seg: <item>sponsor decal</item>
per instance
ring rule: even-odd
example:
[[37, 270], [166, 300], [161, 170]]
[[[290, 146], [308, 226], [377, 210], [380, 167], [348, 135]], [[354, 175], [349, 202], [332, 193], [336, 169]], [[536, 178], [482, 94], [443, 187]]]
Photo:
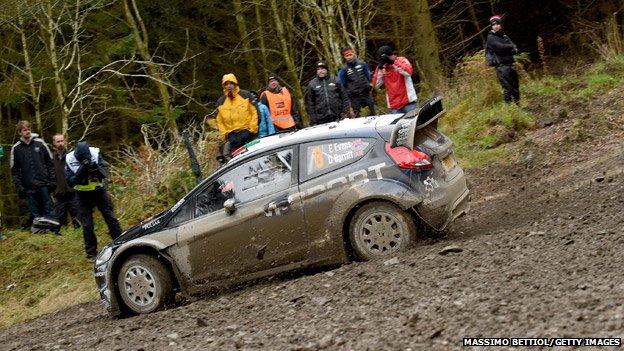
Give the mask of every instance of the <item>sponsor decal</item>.
[[147, 230], [152, 228], [160, 224], [161, 221], [159, 217], [158, 219], [152, 221], [148, 223], [143, 225], [142, 228], [143, 230]]
[[440, 187], [438, 182], [433, 178], [430, 176], [423, 181], [423, 183], [425, 186], [425, 191], [430, 192], [431, 192]]
[[171, 209], [171, 212], [175, 212], [185, 201], [185, 198], [180, 199]]
[[307, 173], [309, 175], [324, 171], [330, 167], [342, 164], [354, 160], [363, 156], [366, 150], [371, 143], [360, 138], [350, 140], [333, 142], [307, 147], [307, 158], [308, 162]]

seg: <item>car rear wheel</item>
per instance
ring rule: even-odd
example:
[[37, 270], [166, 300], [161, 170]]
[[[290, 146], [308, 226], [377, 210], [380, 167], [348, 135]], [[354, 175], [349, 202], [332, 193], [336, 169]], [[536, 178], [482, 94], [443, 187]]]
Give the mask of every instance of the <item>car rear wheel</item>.
[[146, 255], [133, 255], [122, 266], [119, 272], [117, 280], [120, 294], [123, 301], [128, 308], [133, 312], [139, 314], [150, 313], [162, 309], [171, 299], [173, 295], [173, 285], [171, 273], [164, 264], [152, 256]]
[[416, 227], [411, 217], [402, 210], [394, 205], [383, 202], [373, 202], [365, 205], [356, 211], [350, 223], [349, 237], [350, 243], [357, 258], [365, 260], [369, 260], [378, 257], [388, 256], [404, 250], [409, 246], [416, 234]]

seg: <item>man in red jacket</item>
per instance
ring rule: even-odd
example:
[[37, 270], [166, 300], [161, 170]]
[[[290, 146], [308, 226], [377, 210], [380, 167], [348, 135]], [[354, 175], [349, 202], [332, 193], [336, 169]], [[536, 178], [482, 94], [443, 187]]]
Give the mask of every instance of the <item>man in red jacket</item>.
[[411, 76], [413, 72], [413, 68], [407, 58], [397, 56], [390, 46], [381, 46], [378, 51], [378, 65], [373, 75], [371, 84], [375, 87], [385, 86], [387, 104], [392, 113], [404, 113], [416, 109], [417, 105], [417, 97]]

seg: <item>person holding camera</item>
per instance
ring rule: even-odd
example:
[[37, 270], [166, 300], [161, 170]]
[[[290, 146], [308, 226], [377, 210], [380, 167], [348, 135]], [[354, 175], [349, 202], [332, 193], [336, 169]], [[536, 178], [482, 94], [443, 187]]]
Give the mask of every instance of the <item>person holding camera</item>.
[[28, 207], [33, 219], [41, 217], [53, 218], [53, 212], [52, 201], [49, 192], [55, 188], [55, 175], [51, 152], [46, 143], [36, 134], [31, 132], [31, 127], [30, 122], [23, 120], [17, 123], [16, 129], [20, 136], [20, 140], [12, 146], [10, 157], [10, 165], [13, 181], [20, 198], [26, 199]]
[[486, 45], [486, 56], [489, 65], [495, 67], [498, 79], [504, 93], [504, 99], [506, 103], [514, 102], [519, 105], [520, 97], [518, 73], [514, 65], [515, 62], [514, 55], [518, 53], [517, 47], [506, 34], [502, 31], [502, 17], [495, 15], [490, 18], [491, 30], [488, 35]]
[[113, 240], [123, 233], [120, 224], [115, 216], [111, 199], [105, 187], [103, 182], [108, 176], [108, 165], [102, 157], [98, 148], [90, 147], [87, 142], [82, 141], [77, 144], [76, 149], [66, 155], [65, 173], [68, 182], [76, 191], [79, 207], [79, 215], [80, 221], [83, 227], [83, 234], [87, 258], [94, 261], [97, 254], [97, 240], [94, 232], [93, 211], [94, 207], [98, 208], [108, 228], [109, 233]]
[[378, 66], [374, 72], [371, 84], [377, 88], [385, 85], [387, 104], [392, 113], [405, 113], [417, 108], [417, 97], [411, 76], [414, 72], [411, 64], [407, 58], [398, 56], [390, 46], [381, 46], [378, 51]]

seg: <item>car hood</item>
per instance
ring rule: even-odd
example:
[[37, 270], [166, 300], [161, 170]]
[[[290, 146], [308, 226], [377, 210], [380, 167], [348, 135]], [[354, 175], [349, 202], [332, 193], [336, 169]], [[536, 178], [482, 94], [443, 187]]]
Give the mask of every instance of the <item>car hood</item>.
[[143, 236], [153, 233], [161, 229], [171, 213], [168, 209], [164, 211], [151, 217], [128, 229], [122, 233], [119, 237], [114, 240], [114, 244], [118, 245]]

